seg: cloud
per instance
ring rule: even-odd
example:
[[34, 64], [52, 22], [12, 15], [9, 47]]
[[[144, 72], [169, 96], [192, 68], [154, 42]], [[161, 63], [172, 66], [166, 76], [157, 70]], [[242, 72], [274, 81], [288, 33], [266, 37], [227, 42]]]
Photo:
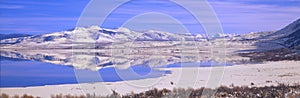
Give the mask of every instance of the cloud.
[[44, 25], [56, 24], [60, 23], [67, 24], [73, 21], [74, 23], [77, 19], [78, 18], [66, 17], [30, 17], [28, 18], [0, 18], [0, 25], [1, 27], [10, 25], [12, 26], [16, 25], [15, 26], [19, 25], [20, 26], [29, 25], [33, 26]]
[[0, 7], [0, 9], [21, 9], [25, 8], [25, 6], [19, 5], [7, 5], [1, 4]]
[[[225, 32], [228, 33], [245, 33], [249, 32], [262, 31], [277, 30], [281, 28], [295, 20], [299, 18], [300, 10], [300, 6], [292, 6], [280, 4], [285, 1], [274, 0], [270, 1], [252, 0], [245, 0], [241, 1], [235, 0], [212, 0], [208, 2], [214, 10], [215, 15], [217, 15], [221, 23]], [[160, 9], [166, 8], [175, 10], [173, 11], [167, 12], [173, 15], [183, 16], [180, 18], [190, 25], [197, 24], [198, 22], [189, 17], [189, 13], [184, 12], [173, 6], [171, 6], [165, 2], [159, 1], [151, 1], [152, 5], [144, 5], [148, 3], [142, 2], [140, 5], [139, 2], [132, 3], [126, 8], [120, 8], [115, 12], [115, 16], [113, 21], [123, 20], [124, 16], [134, 14], [138, 11], [143, 10], [148, 10], [149, 6], [155, 6], [155, 8]], [[208, 8], [202, 7], [205, 2], [198, 1], [194, 0], [196, 1], [191, 1], [183, 2], [191, 8], [199, 11], [193, 13], [199, 15], [205, 21], [201, 23], [212, 24], [218, 22], [220, 22], [213, 19], [213, 14], [208, 11]], [[158, 17], [148, 17], [150, 18], [139, 19], [139, 23], [159, 25], [164, 25], [167, 21]], [[161, 4], [158, 6], [156, 5]]]
[[21, 27], [16, 28], [14, 27], [9, 27], [5, 28], [7, 27], [2, 27], [1, 29], [0, 27], [0, 31], [3, 31], [0, 33], [28, 33], [29, 32], [34, 33], [47, 32], [47, 30], [43, 30], [35, 28]]
[[51, 32], [67, 30], [75, 27], [76, 22], [77, 18], [67, 17], [38, 17], [32, 18], [34, 17], [28, 18], [23, 17], [25, 18], [0, 18], [0, 33], [17, 33], [36, 34], [47, 33]]
[[253, 4], [260, 5], [258, 4], [271, 5], [286, 6], [299, 6], [300, 2], [299, 0], [283, 0], [285, 1], [281, 0], [210, 0], [210, 1], [214, 2], [218, 1], [216, 2], [232, 2], [244, 4]]
[[7, 21], [5, 22], [14, 21], [64, 21], [73, 20], [77, 20], [77, 18], [73, 17], [29, 17], [25, 18], [27, 17], [21, 18], [13, 18], [3, 17], [5, 18], [0, 18], [0, 21]]
[[[278, 0], [208, 0], [208, 2], [211, 6], [211, 7], [216, 12], [210, 12], [201, 4], [207, 4], [201, 0], [190, 0], [190, 1], [183, 2], [191, 8], [197, 10], [194, 14], [200, 15], [203, 19], [202, 23], [209, 24], [213, 24], [219, 22], [212, 17], [216, 15], [220, 21], [223, 27], [225, 33], [245, 33], [254, 31], [262, 31], [277, 30], [290, 23], [298, 18], [300, 14], [300, 6], [293, 6], [296, 5], [300, 5], [300, 0], [284, 0], [286, 1]], [[50, 2], [40, 2], [17, 0], [6, 0], [2, 1], [1, 0], [0, 9], [21, 9], [27, 7], [32, 7], [36, 9], [40, 8], [32, 5], [39, 5], [43, 7], [48, 12], [44, 12], [40, 10], [31, 10], [31, 12], [26, 12], [22, 13], [19, 16], [9, 10], [7, 14], [3, 14], [0, 18], [1, 23], [0, 24], [1, 28], [5, 26], [6, 27], [17, 27], [14, 25], [18, 25], [21, 28], [26, 25], [30, 26], [35, 27], [42, 25], [46, 27], [51, 26], [56, 27], [53, 25], [61, 25], [60, 28], [64, 28], [69, 29], [62, 26], [66, 24], [75, 26], [77, 21], [79, 16], [74, 15], [80, 15], [82, 10], [78, 9], [71, 10], [71, 11], [61, 10], [64, 6], [75, 5], [72, 0], [63, 2], [65, 3], [69, 3], [68, 5], [60, 6], [59, 5], [64, 3]], [[164, 12], [161, 10], [167, 9], [171, 9], [164, 14], [168, 13], [171, 14], [171, 19], [173, 14], [176, 18], [180, 18], [180, 20], [189, 25], [194, 25], [199, 22], [190, 17], [189, 13], [183, 11], [178, 8], [173, 6], [172, 4], [167, 4], [165, 0], [142, 0], [143, 2], [137, 2], [129, 3], [127, 7], [118, 9], [114, 14], [114, 16], [109, 18], [109, 25], [114, 28], [117, 28], [117, 25], [120, 20], [127, 20], [123, 18], [128, 18], [129, 15], [136, 14], [137, 10], [138, 11], [148, 10], [153, 12], [158, 11]], [[79, 26], [92, 25], [100, 25], [99, 20], [103, 20], [106, 14], [100, 14], [106, 11], [101, 9], [117, 4], [111, 4], [100, 6], [97, 4], [92, 4], [96, 9], [90, 11], [86, 11], [87, 15], [81, 19], [85, 22]], [[158, 15], [152, 15], [148, 14], [141, 17], [135, 21], [140, 24], [151, 25], [168, 25], [170, 21], [162, 18]], [[114, 2], [109, 3], [119, 3], [123, 0], [117, 0]], [[178, 1], [176, 0], [169, 0], [172, 1]], [[65, 12], [63, 13], [57, 13], [59, 12]], [[198, 30], [193, 32], [199, 32]], [[138, 1], [142, 1], [140, 0], [135, 0]]]
[[254, 31], [262, 31], [277, 30], [299, 18], [300, 11], [300, 7], [292, 6], [283, 6], [268, 4], [250, 4], [235, 2], [213, 1], [214, 2], [210, 2], [210, 3], [215, 10], [217, 15], [219, 16], [219, 18], [223, 25], [224, 29], [231, 29], [231, 32], [235, 32], [236, 33], [240, 32], [244, 33]]
[[50, 1], [37, 2], [33, 0], [3, 0], [1, 1], [0, 2], [3, 4], [9, 4], [24, 5], [64, 5], [60, 2], [48, 2]]

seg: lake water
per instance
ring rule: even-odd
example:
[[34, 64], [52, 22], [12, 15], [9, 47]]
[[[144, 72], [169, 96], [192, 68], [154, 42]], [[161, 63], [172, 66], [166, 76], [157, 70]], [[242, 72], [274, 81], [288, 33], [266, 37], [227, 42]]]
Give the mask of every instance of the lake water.
[[[0, 61], [1, 65], [1, 82], [0, 87], [17, 87], [40, 86], [47, 85], [66, 84], [73, 84], [78, 83], [75, 74], [74, 68], [69, 66], [65, 66], [49, 63], [34, 61], [15, 59], [3, 59]], [[167, 70], [157, 70], [157, 68], [168, 68], [191, 67], [211, 67], [211, 65], [219, 65], [212, 61], [203, 62], [199, 63], [200, 62], [188, 63], [179, 63], [163, 66], [151, 68], [151, 67], [143, 65], [132, 66], [126, 69], [119, 69], [112, 67], [105, 68], [98, 70], [99, 75], [101, 75], [102, 80], [92, 79], [84, 82], [112, 82], [130, 80], [135, 80], [149, 78], [153, 78], [160, 77], [167, 74], [171, 74], [171, 72]], [[92, 72], [92, 70], [86, 70], [82, 69], [81, 71]], [[120, 74], [126, 74], [126, 77], [120, 77]], [[129, 74], [131, 70], [136, 74]], [[226, 66], [231, 66], [231, 64], [227, 64]]]
[[[40, 86], [46, 85], [67, 84], [76, 84], [79, 80], [80, 83], [101, 82], [111, 82], [133, 80], [145, 79], [150, 78], [156, 78], [161, 77], [168, 74], [172, 74], [172, 72], [168, 70], [160, 70], [163, 68], [171, 68], [192, 67], [199, 68], [203, 67], [226, 66], [230, 66], [233, 64], [219, 63], [216, 61], [208, 59], [206, 58], [211, 58], [209, 53], [200, 55], [193, 53], [158, 53], [154, 54], [150, 53], [145, 53], [141, 54], [131, 53], [121, 51], [117, 51], [111, 54], [110, 50], [103, 50], [95, 52], [86, 50], [1, 50], [1, 62], [0, 60], [1, 68], [1, 80], [0, 87], [17, 87]], [[83, 73], [86, 77], [82, 78], [78, 78], [78, 72]], [[95, 74], [102, 78], [94, 78]]]

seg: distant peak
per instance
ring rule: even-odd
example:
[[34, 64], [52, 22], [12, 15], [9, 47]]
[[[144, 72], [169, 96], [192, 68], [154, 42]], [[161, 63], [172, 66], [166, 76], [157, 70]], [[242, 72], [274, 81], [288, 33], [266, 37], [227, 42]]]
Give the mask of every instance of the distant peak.
[[296, 20], [296, 22], [300, 22], [300, 18]]
[[101, 27], [95, 25], [93, 26], [88, 27], [88, 28], [93, 29], [101, 29]]
[[75, 27], [74, 31], [75, 30], [86, 29], [100, 29], [102, 28], [96, 25], [92, 25], [94, 26], [81, 27]]
[[120, 27], [116, 29], [116, 31], [121, 32], [131, 32], [131, 30], [127, 28], [123, 27]]

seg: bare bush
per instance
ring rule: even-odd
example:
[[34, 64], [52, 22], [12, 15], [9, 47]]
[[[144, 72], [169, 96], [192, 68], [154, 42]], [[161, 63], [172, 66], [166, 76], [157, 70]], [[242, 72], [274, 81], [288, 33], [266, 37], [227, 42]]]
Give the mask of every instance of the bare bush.
[[[280, 84], [276, 86], [255, 87], [239, 86], [229, 86], [231, 87], [224, 86], [220, 86], [220, 87], [216, 89], [204, 88], [204, 87], [197, 89], [190, 88], [186, 89], [182, 88], [175, 88], [172, 90], [165, 89], [159, 90], [156, 88], [144, 92], [138, 93], [131, 92], [133, 93], [126, 95], [123, 96], [112, 90], [114, 93], [106, 96], [96, 96], [95, 94], [91, 95], [92, 94], [80, 95], [72, 95], [68, 94], [68, 95], [59, 94], [55, 95], [51, 95], [51, 98], [201, 98], [209, 98], [212, 96], [219, 98], [231, 97], [238, 98], [291, 98], [300, 98], [300, 85], [298, 84], [294, 86]], [[34, 97], [30, 95], [25, 94], [20, 97], [17, 95], [10, 97], [8, 94], [2, 93], [0, 97], [1, 98], [40, 98], [38, 97]], [[208, 91], [204, 94], [203, 91]]]

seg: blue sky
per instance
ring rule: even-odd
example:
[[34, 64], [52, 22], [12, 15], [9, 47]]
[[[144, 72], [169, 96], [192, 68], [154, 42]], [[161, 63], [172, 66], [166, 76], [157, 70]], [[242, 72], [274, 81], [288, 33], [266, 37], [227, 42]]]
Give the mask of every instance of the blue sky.
[[[42, 1], [38, 0], [0, 0], [0, 33], [3, 34], [15, 33], [34, 34], [40, 34], [66, 30], [76, 27], [78, 19], [90, 1], [91, 0], [46, 0]], [[209, 3], [214, 10], [222, 25], [224, 33], [246, 33], [254, 31], [264, 31], [277, 30], [294, 21], [300, 17], [300, 0], [208, 0]], [[130, 2], [122, 7], [116, 9], [101, 26], [107, 28], [115, 28], [122, 26], [135, 30], [145, 30], [149, 29], [162, 30], [172, 32], [184, 32], [187, 26], [191, 31], [191, 33], [195, 33], [204, 32], [203, 28], [199, 27], [193, 19], [194, 18], [179, 7], [174, 6], [174, 5], [163, 0], [133, 0], [136, 2]], [[128, 20], [128, 17], [132, 17], [137, 12], [144, 12], [151, 11], [153, 13], [147, 13], [137, 16], [133, 19]], [[83, 26], [96, 25], [100, 25], [100, 23], [92, 23], [93, 18], [90, 18], [91, 24], [81, 25]], [[190, 0], [190, 5], [198, 9], [199, 5], [191, 3], [197, 0]], [[96, 9], [91, 12], [94, 13], [102, 13], [103, 9]], [[105, 17], [95, 15], [95, 20]], [[180, 21], [184, 21], [185, 27], [181, 25]], [[100, 6], [109, 6], [111, 5], [97, 4]], [[116, 0], [116, 4], [120, 1]], [[167, 16], [163, 13], [169, 14]]]

